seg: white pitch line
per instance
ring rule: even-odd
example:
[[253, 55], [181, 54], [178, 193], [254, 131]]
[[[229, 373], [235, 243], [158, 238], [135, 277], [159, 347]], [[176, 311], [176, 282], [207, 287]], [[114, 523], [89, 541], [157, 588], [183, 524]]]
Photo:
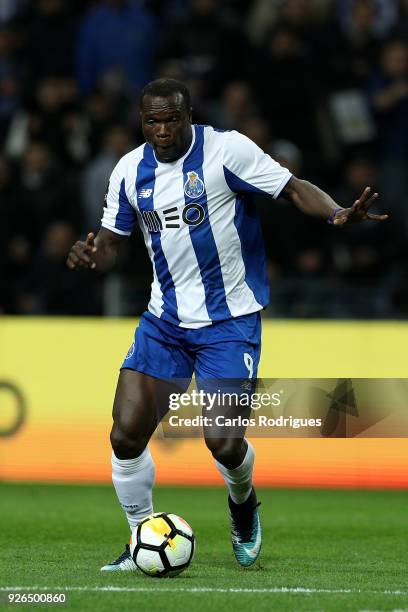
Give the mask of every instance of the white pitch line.
[[36, 591], [61, 592], [65, 591], [102, 592], [141, 592], [146, 593], [150, 592], [155, 593], [161, 592], [172, 593], [227, 593], [231, 594], [240, 593], [281, 593], [304, 594], [317, 594], [321, 593], [332, 594], [352, 594], [375, 595], [395, 595], [408, 596], [408, 591], [395, 590], [373, 591], [368, 590], [338, 589], [318, 589], [298, 587], [250, 588], [224, 588], [202, 587], [189, 587], [191, 588], [179, 587], [172, 588], [166, 587], [159, 588], [137, 587], [127, 587], [105, 586], [98, 587], [74, 586], [38, 586], [18, 586], [0, 587], [0, 592], [25, 591]]

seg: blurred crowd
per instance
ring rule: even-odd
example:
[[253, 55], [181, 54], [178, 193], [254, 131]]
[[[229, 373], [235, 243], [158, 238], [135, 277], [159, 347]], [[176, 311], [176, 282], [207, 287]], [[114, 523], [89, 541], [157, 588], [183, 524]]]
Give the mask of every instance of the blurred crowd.
[[120, 157], [143, 142], [139, 121], [138, 92], [150, 79], [164, 76], [180, 79], [192, 90], [195, 122], [241, 131], [301, 178], [310, 180], [329, 192], [342, 206], [350, 206], [367, 184], [381, 193], [376, 209], [390, 213], [389, 221], [338, 229], [303, 215], [285, 201], [256, 197], [263, 226], [272, 294], [268, 315], [278, 317], [402, 318], [408, 316], [408, 222], [405, 210], [408, 200], [408, 0], [0, 0], [0, 314], [137, 315], [145, 308], [150, 290], [151, 269], [139, 231], [129, 241], [116, 270], [108, 274], [72, 273], [64, 266], [67, 252], [74, 241], [99, 228], [105, 191], [110, 173]]

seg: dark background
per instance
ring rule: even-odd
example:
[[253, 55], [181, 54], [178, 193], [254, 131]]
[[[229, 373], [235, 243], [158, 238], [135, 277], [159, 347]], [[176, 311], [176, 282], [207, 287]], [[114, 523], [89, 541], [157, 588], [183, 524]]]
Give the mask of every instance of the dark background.
[[307, 178], [329, 192], [342, 206], [350, 206], [367, 184], [382, 194], [375, 209], [390, 213], [389, 221], [339, 230], [305, 216], [284, 201], [258, 197], [257, 203], [263, 224], [271, 285], [271, 304], [266, 314], [273, 317], [406, 318], [408, 314], [407, 264], [408, 128], [408, 2], [395, 0], [0, 0], [0, 313], [27, 315], [141, 315], [149, 298], [151, 271], [140, 232], [134, 233], [115, 272], [105, 275], [68, 271], [64, 262], [72, 242], [99, 228], [105, 190], [110, 173], [120, 157], [143, 142], [139, 124], [138, 91], [151, 79], [166, 76], [184, 80], [193, 92], [194, 121], [243, 132], [301, 178]]

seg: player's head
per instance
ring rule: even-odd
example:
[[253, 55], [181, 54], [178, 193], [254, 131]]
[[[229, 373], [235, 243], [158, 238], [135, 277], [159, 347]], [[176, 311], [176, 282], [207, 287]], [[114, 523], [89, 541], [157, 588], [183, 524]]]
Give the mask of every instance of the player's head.
[[172, 79], [159, 79], [146, 84], [141, 93], [140, 101], [142, 128], [144, 136], [154, 149], [157, 159], [162, 162], [171, 162], [181, 157], [187, 150], [191, 142], [192, 135], [191, 126], [191, 100], [189, 91], [183, 83]]

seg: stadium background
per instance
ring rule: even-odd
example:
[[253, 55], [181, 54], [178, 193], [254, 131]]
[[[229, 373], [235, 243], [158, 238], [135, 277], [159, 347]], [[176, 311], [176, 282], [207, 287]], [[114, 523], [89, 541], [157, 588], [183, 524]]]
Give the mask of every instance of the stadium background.
[[[407, 246], [408, 74], [408, 2], [393, 0], [176, 0], [75, 2], [67, 0], [0, 0], [0, 315], [0, 479], [105, 482], [110, 481], [108, 436], [111, 406], [118, 366], [130, 343], [135, 319], [144, 309], [149, 292], [150, 268], [140, 236], [135, 234], [116, 271], [105, 275], [71, 274], [65, 267], [66, 253], [76, 237], [97, 229], [108, 176], [119, 157], [142, 141], [138, 120], [137, 93], [142, 85], [158, 75], [183, 79], [192, 89], [196, 121], [241, 130], [297, 174], [328, 190], [342, 204], [348, 207], [367, 183], [382, 193], [378, 206], [392, 215], [386, 224], [367, 224], [338, 233], [320, 221], [307, 218], [281, 201], [257, 200], [264, 229], [272, 296], [265, 318], [261, 375], [271, 377], [408, 377], [403, 351], [408, 335]], [[407, 451], [404, 439], [296, 440], [258, 440], [257, 482], [264, 485], [386, 487], [408, 487]], [[158, 466], [158, 483], [212, 484], [221, 482], [201, 441], [156, 441], [153, 450]], [[25, 409], [20, 423], [18, 417], [22, 403]]]

